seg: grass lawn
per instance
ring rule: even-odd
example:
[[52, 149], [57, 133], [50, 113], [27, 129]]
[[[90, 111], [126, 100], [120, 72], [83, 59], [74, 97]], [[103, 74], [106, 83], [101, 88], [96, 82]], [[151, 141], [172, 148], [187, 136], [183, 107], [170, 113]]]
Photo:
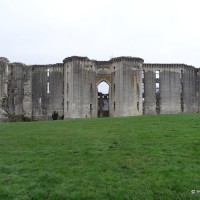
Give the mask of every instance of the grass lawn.
[[[90, 119], [17, 123], [0, 124], [0, 200], [17, 200], [56, 199], [60, 200], [65, 199], [104, 199], [128, 199], [145, 200], [200, 199], [200, 114], [193, 114], [189, 115], [170, 115], [112, 118]], [[191, 190], [195, 190], [196, 194], [192, 194]]]

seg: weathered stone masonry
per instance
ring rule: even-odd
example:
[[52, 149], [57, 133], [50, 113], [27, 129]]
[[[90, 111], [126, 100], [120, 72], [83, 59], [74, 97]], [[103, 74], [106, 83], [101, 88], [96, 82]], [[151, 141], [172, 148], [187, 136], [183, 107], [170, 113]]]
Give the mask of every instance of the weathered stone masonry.
[[65, 118], [89, 118], [98, 116], [98, 85], [104, 80], [109, 86], [109, 116], [132, 116], [146, 114], [159, 114], [190, 113], [199, 112], [199, 69], [183, 64], [145, 64], [142, 58], [126, 57], [120, 57], [114, 58], [108, 61], [101, 61], [91, 60], [86, 57], [73, 56], [65, 58], [63, 63], [48, 65], [26, 65], [22, 63], [10, 63], [7, 58], [0, 58], [0, 121], [7, 121], [6, 115], [23, 115], [35, 119], [51, 119], [52, 113], [55, 111]]

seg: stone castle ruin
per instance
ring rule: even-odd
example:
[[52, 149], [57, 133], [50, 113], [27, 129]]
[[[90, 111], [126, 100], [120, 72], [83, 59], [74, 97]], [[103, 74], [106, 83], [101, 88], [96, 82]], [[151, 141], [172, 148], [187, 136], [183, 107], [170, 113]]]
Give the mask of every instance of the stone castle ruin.
[[[105, 116], [117, 117], [118, 116], [133, 116], [147, 114], [163, 114], [186, 113], [192, 113], [199, 112], [199, 106], [200, 102], [199, 93], [199, 69], [185, 64], [146, 64], [143, 59], [132, 57], [119, 57], [113, 58], [108, 61], [101, 61], [91, 60], [86, 57], [71, 56], [64, 59], [62, 63], [47, 65], [26, 65], [22, 63], [10, 63], [7, 58], [0, 57], [0, 121], [6, 121], [8, 116], [12, 115], [16, 116], [21, 115], [34, 119], [52, 119], [52, 113], [56, 111], [61, 116], [65, 119], [72, 118], [89, 118]], [[103, 94], [98, 92], [98, 85], [102, 82], [106, 82], [109, 86], [109, 94]]]

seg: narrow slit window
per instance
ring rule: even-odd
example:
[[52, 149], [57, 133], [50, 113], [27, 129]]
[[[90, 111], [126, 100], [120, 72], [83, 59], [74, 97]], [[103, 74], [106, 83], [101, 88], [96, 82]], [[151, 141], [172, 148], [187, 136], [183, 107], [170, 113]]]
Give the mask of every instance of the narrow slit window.
[[139, 84], [137, 84], [137, 93], [139, 97]]
[[183, 70], [181, 70], [181, 77], [180, 77], [182, 80], [183, 76]]
[[92, 100], [93, 94], [93, 90], [92, 83], [90, 83], [90, 96]]
[[50, 71], [48, 67], [47, 72], [47, 77], [51, 76], [50, 75]]
[[142, 83], [142, 93], [144, 93], [144, 83]]
[[184, 101], [182, 97], [181, 100], [181, 112], [184, 112]]
[[47, 83], [47, 94], [51, 93], [50, 92], [50, 85], [48, 81]]
[[156, 106], [159, 107], [160, 107], [160, 103], [159, 99], [156, 99]]
[[115, 112], [116, 105], [115, 101], [114, 104], [114, 110]]
[[184, 90], [183, 83], [184, 82], [181, 82], [181, 92], [182, 94]]
[[144, 79], [144, 78], [145, 74], [144, 76], [145, 72], [146, 71], [142, 70], [142, 79]]
[[67, 95], [69, 91], [69, 84], [67, 82]]
[[92, 104], [90, 104], [90, 115], [92, 115]]
[[159, 93], [160, 91], [160, 84], [158, 83], [156, 83], [156, 93]]

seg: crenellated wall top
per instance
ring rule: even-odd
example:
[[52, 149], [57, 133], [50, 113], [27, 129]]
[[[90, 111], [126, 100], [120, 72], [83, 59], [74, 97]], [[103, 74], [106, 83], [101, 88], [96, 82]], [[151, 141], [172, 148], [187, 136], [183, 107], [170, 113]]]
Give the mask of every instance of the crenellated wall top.
[[110, 60], [112, 63], [116, 62], [127, 61], [135, 62], [139, 62], [143, 63], [145, 61], [141, 58], [135, 57], [127, 57], [123, 56], [121, 57], [117, 57], [113, 58]]
[[174, 63], [169, 64], [165, 63], [167, 64], [153, 63], [145, 63], [144, 62], [143, 67], [152, 68], [170, 68], [168, 67], [173, 68], [183, 68], [194, 69], [195, 67], [191, 65], [181, 64], [172, 64]]
[[49, 68], [57, 68], [55, 67], [63, 68], [63, 63], [55, 63], [57, 64], [53, 64], [41, 65], [33, 65], [29, 66], [31, 67], [33, 71], [44, 71], [45, 69], [45, 71]]
[[109, 61], [99, 61], [93, 60], [93, 62], [95, 62], [97, 66], [110, 65], [112, 63]]
[[72, 57], [68, 57], [63, 60], [64, 65], [66, 62], [77, 61], [90, 61], [87, 57], [75, 56], [70, 56]]
[[59, 67], [63, 67], [66, 62], [76, 61], [91, 62], [91, 64], [96, 64], [97, 66], [110, 65], [114, 63], [126, 61], [124, 62], [132, 62], [139, 63], [143, 64], [143, 67], [152, 68], [170, 68], [168, 67], [175, 68], [179, 68], [196, 69], [194, 66], [190, 65], [183, 64], [169, 63], [161, 64], [163, 63], [144, 63], [144, 61], [143, 59], [138, 57], [124, 56], [111, 58], [110, 60], [104, 61], [93, 60], [88, 58], [89, 57], [77, 56], [72, 56], [70, 57], [66, 57], [63, 61], [63, 63], [50, 64], [44, 65], [27, 65], [23, 63], [18, 62], [10, 63], [9, 60], [5, 57], [0, 57], [0, 62], [7, 63], [12, 66], [13, 65], [20, 66], [26, 66], [34, 69], [37, 68], [42, 68]]
[[8, 63], [9, 63], [9, 60], [5, 57], [0, 57], [0, 61], [2, 61]]
[[87, 57], [73, 56], [72, 57], [68, 57], [63, 60], [63, 63], [74, 61], [90, 61], [96, 63], [98, 65], [106, 65], [111, 64], [116, 62], [127, 61], [135, 62], [139, 62], [143, 63], [144, 61], [143, 59], [136, 57], [127, 57], [129, 56], [125, 57], [125, 56], [120, 57], [116, 57], [111, 59], [107, 61], [103, 61], [91, 60]]
[[19, 62], [13, 62], [15, 63], [11, 63], [11, 65], [20, 66], [26, 66], [24, 65], [28, 66], [26, 64]]

